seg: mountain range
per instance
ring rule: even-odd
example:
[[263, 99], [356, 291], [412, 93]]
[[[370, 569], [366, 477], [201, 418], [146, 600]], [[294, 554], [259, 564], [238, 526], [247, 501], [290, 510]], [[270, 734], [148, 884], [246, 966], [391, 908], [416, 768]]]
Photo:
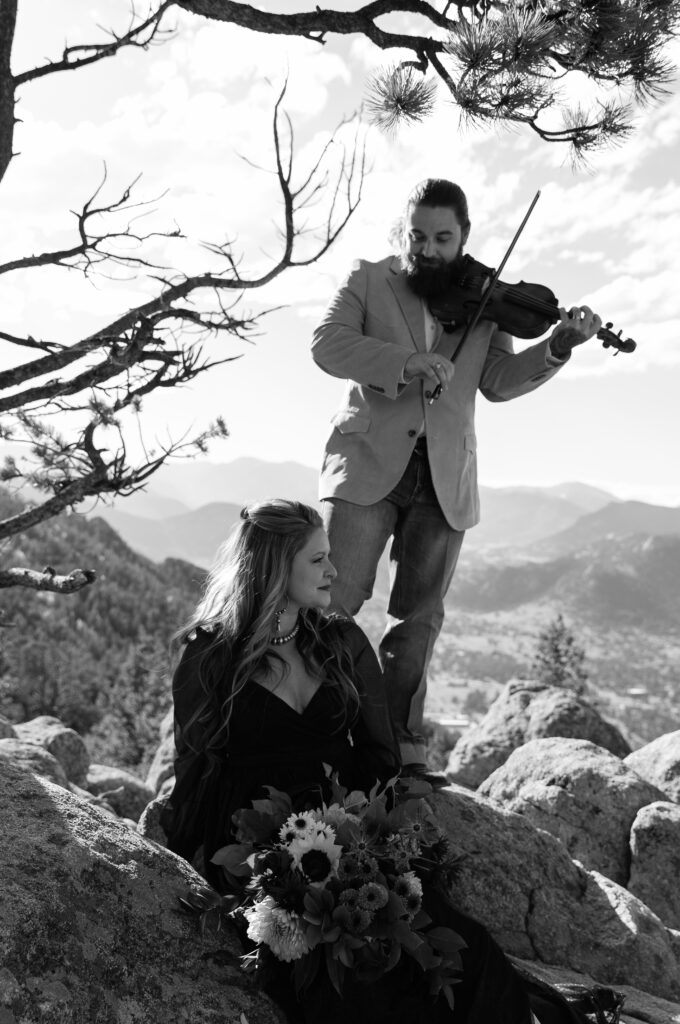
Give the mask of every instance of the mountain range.
[[[471, 695], [479, 706], [489, 701], [512, 675], [529, 675], [539, 633], [559, 614], [563, 614], [579, 645], [585, 649], [594, 692], [607, 716], [618, 722], [635, 744], [680, 726], [680, 509], [618, 499], [607, 491], [577, 482], [550, 487], [482, 488], [482, 523], [468, 533], [452, 588], [447, 596], [444, 626], [433, 656], [428, 693], [428, 713], [445, 716], [460, 710]], [[277, 493], [315, 502], [316, 472], [297, 463], [271, 464], [245, 458], [229, 464], [177, 464], [158, 474], [148, 489], [117, 503], [44, 523], [40, 529], [40, 565], [45, 561], [62, 571], [93, 565], [102, 575], [94, 589], [66, 601], [79, 607], [74, 622], [86, 622], [90, 607], [99, 608], [102, 599], [93, 590], [114, 587], [120, 606], [104, 629], [111, 645], [121, 619], [130, 631], [120, 580], [123, 561], [137, 573], [129, 600], [135, 605], [141, 593], [154, 593], [159, 575], [172, 571], [175, 614], [164, 606], [175, 629], [198, 594], [202, 572], [236, 521], [243, 504]], [[382, 560], [373, 599], [362, 610], [358, 619], [376, 647], [384, 627], [389, 566]], [[28, 531], [11, 546], [13, 565], [32, 553]], [[51, 596], [25, 597], [45, 614]], [[64, 543], [64, 522], [79, 527]]]
[[[117, 501], [111, 506], [99, 504], [87, 514], [104, 518], [133, 548], [156, 560], [176, 556], [206, 567], [236, 521], [242, 505], [273, 496], [294, 497], [313, 505], [317, 502], [317, 472], [312, 468], [295, 462], [273, 463], [244, 457], [225, 464], [180, 462], [165, 466], [154, 476], [147, 490]], [[544, 487], [481, 487], [482, 518], [480, 524], [467, 533], [465, 552], [485, 553], [498, 549], [518, 549], [528, 556], [553, 557], [573, 551], [607, 536], [680, 534], [680, 510], [620, 499], [605, 490], [576, 482]]]

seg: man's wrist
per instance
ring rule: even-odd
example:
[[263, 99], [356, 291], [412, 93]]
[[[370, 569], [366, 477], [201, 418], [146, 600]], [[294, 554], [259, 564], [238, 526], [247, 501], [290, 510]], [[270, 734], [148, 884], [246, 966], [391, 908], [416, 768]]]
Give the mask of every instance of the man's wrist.
[[406, 383], [404, 384], [410, 383], [414, 375], [410, 373], [407, 369], [409, 363], [412, 357], [410, 355], [406, 360], [402, 368], [401, 375], [401, 382]]
[[570, 355], [573, 347], [567, 342], [559, 337], [550, 337], [548, 348], [549, 352], [552, 357], [561, 361], [567, 359]]

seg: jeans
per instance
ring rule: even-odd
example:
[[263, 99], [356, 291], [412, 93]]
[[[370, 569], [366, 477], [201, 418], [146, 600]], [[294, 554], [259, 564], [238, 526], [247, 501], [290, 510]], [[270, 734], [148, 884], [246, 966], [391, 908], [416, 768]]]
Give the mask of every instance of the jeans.
[[324, 500], [322, 513], [331, 548], [331, 559], [338, 574], [332, 585], [332, 609], [353, 617], [372, 594], [379, 559], [390, 537], [390, 592], [387, 627], [379, 645], [379, 656], [385, 678], [389, 706], [401, 752], [402, 764], [425, 763], [425, 744], [422, 728], [428, 669], [435, 641], [441, 629], [444, 615], [444, 598], [451, 583], [465, 532], [451, 529], [441, 510], [432, 483], [425, 445], [421, 441], [416, 447], [400, 481], [385, 498], [371, 505], [362, 506], [337, 498]]

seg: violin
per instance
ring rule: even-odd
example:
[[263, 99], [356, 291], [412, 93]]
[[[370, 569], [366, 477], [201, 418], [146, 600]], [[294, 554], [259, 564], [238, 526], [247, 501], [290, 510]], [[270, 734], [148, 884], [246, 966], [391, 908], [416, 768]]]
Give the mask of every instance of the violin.
[[[497, 280], [496, 271], [465, 254], [461, 278], [443, 293], [430, 299], [429, 306], [432, 316], [440, 322], [447, 333], [452, 333], [458, 327], [476, 322], [482, 306], [481, 317], [495, 322], [499, 329], [521, 339], [535, 339], [546, 333], [551, 326], [560, 320], [558, 299], [547, 286], [522, 281], [513, 285]], [[618, 352], [632, 353], [636, 348], [636, 342], [629, 338], [623, 340], [621, 329], [617, 334], [612, 331], [613, 324], [609, 322], [596, 333], [605, 348], [611, 347]]]
[[[466, 254], [463, 258], [463, 271], [458, 282], [439, 295], [435, 295], [429, 302], [430, 312], [446, 332], [450, 333], [471, 322], [483, 301], [482, 316], [498, 325], [498, 329], [519, 338], [539, 338], [560, 320], [559, 303], [552, 291], [544, 285], [531, 285], [521, 280], [517, 285], [508, 285], [498, 279], [494, 283], [490, 294], [486, 298], [485, 293], [495, 277], [496, 271]], [[614, 355], [624, 352], [634, 352], [637, 346], [632, 338], [621, 338], [622, 331], [615, 335], [610, 324], [606, 324], [596, 333], [604, 348], [615, 348]]]

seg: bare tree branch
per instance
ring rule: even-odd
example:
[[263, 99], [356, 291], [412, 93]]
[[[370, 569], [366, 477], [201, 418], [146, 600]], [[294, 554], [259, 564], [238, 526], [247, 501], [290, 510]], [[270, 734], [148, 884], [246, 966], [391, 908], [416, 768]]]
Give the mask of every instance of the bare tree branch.
[[[13, 568], [5, 570], [0, 569], [0, 589], [5, 588], [19, 586], [42, 591], [48, 591], [63, 594], [70, 594], [82, 589], [96, 581], [96, 573], [92, 570], [85, 570], [77, 569], [66, 575], [58, 575], [50, 566], [40, 572], [26, 568]], [[6, 623], [0, 623], [0, 625], [11, 625]]]
[[11, 55], [16, 25], [17, 7], [17, 0], [0, 0], [0, 181], [4, 175], [13, 155], [13, 142], [15, 119], [14, 109], [15, 103], [15, 85], [11, 69]]
[[64, 347], [60, 343], [34, 339], [30, 336], [26, 337], [19, 337], [0, 330], [0, 339], [7, 341], [18, 346], [50, 352]]
[[116, 200], [101, 206], [93, 205], [106, 184], [107, 174], [105, 165], [102, 180], [79, 212], [71, 211], [76, 218], [78, 243], [65, 248], [19, 258], [0, 264], [0, 274], [36, 267], [56, 266], [79, 270], [87, 276], [97, 264], [106, 263], [107, 267], [114, 265], [134, 269], [159, 268], [142, 257], [115, 248], [115, 243], [124, 239], [128, 244], [131, 240], [139, 247], [153, 238], [182, 237], [179, 230], [139, 234], [132, 229], [132, 219], [128, 220], [121, 228], [97, 233], [92, 223], [105, 221], [111, 214], [142, 209], [148, 211], [157, 200], [131, 203], [130, 199], [132, 190], [139, 180], [139, 176], [128, 186]]
[[104, 42], [66, 46], [58, 60], [50, 60], [40, 66], [22, 71], [14, 75], [11, 69], [11, 55], [15, 32], [18, 0], [0, 0], [0, 181], [4, 176], [13, 156], [14, 127], [16, 123], [15, 110], [17, 91], [21, 86], [57, 72], [75, 70], [116, 55], [125, 48], [132, 47], [146, 49], [153, 44], [165, 41], [173, 32], [161, 30], [161, 21], [165, 13], [174, 5], [172, 0], [165, 0], [150, 9], [146, 17], [140, 18], [132, 5], [128, 29], [120, 35], [112, 29], [104, 32]]
[[162, 32], [160, 26], [161, 19], [167, 10], [173, 6], [172, 0], [166, 0], [151, 10], [145, 19], [140, 20], [132, 6], [129, 26], [126, 32], [120, 35], [111, 29], [106, 32], [107, 42], [66, 46], [59, 60], [51, 60], [38, 67], [25, 70], [14, 76], [15, 87], [57, 72], [74, 70], [115, 55], [126, 47], [134, 47], [146, 49], [152, 44], [170, 36], [171, 32]]
[[[71, 247], [37, 257], [16, 260], [0, 269], [5, 272], [47, 265], [86, 272], [97, 260], [104, 267], [121, 259], [111, 240], [133, 238], [142, 247], [135, 266], [145, 268], [148, 283], [158, 289], [155, 296], [126, 312], [90, 336], [69, 345], [8, 337], [15, 343], [45, 353], [0, 373], [0, 436], [25, 445], [32, 462], [10, 457], [0, 469], [0, 481], [28, 484], [47, 495], [46, 500], [15, 511], [0, 522], [0, 539], [14, 536], [87, 498], [134, 493], [171, 457], [205, 449], [212, 438], [226, 436], [227, 428], [220, 418], [196, 436], [157, 443], [135, 462], [128, 458], [124, 430], [124, 416], [138, 416], [143, 398], [160, 389], [176, 387], [239, 355], [210, 358], [203, 355], [203, 342], [213, 335], [246, 340], [267, 310], [254, 315], [238, 309], [247, 291], [265, 286], [286, 270], [316, 261], [338, 237], [360, 201], [366, 157], [358, 126], [350, 145], [344, 140], [351, 123], [343, 121], [308, 168], [298, 175], [294, 152], [294, 129], [283, 108], [285, 84], [276, 98], [273, 117], [274, 167], [281, 205], [281, 250], [258, 276], [246, 276], [231, 242], [203, 244], [208, 253], [224, 265], [195, 275], [170, 274], [146, 259], [143, 245], [159, 234], [138, 235], [129, 228], [110, 230], [106, 219], [132, 208], [129, 188], [115, 203], [94, 202], [105, 184], [100, 185], [77, 218], [77, 242]], [[65, 415], [86, 422], [63, 438], [54, 424], [63, 424]], [[324, 198], [317, 223], [303, 224], [303, 215]], [[90, 224], [95, 215], [103, 221], [95, 233]], [[159, 236], [182, 239], [177, 230]]]

